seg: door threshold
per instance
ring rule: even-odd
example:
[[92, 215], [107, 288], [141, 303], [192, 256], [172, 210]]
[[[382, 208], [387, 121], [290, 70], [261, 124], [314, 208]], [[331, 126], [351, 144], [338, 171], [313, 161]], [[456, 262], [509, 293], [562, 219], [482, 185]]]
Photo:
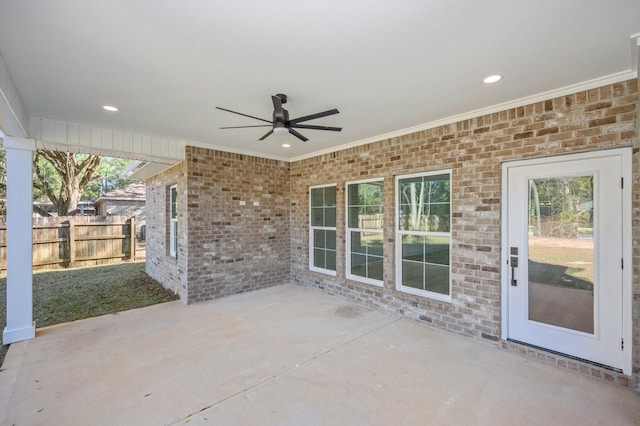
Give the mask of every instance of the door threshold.
[[617, 373], [623, 373], [622, 369], [613, 367], [578, 357], [556, 351], [521, 341], [509, 338], [506, 339], [506, 340], [513, 343], [532, 348], [537, 350], [542, 351], [555, 355], [560, 356], [582, 363], [587, 364], [611, 371]]

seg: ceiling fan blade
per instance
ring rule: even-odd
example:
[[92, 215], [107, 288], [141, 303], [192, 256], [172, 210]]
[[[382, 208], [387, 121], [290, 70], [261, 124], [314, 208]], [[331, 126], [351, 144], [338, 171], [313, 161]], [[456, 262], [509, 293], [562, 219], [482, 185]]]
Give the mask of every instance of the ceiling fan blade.
[[307, 121], [319, 118], [336, 114], [340, 112], [336, 109], [331, 109], [333, 110], [329, 110], [322, 112], [301, 117], [292, 120], [291, 119], [289, 123], [293, 125], [304, 121]]
[[272, 121], [256, 117], [246, 114], [238, 112], [223, 108], [219, 107], [214, 107], [217, 109], [236, 114], [247, 117], [259, 120], [264, 122], [271, 123], [272, 123]]
[[276, 96], [272, 96], [272, 100], [274, 108], [274, 122], [277, 122], [284, 123], [285, 120], [282, 105], [282, 101], [280, 97]]
[[272, 129], [269, 131], [259, 139], [261, 141], [268, 137], [269, 136], [273, 133], [273, 129]]
[[307, 138], [295, 130], [291, 128], [289, 128], [289, 133], [295, 136], [304, 142], [308, 141], [308, 138]]
[[323, 126], [311, 125], [299, 124], [295, 124], [290, 126], [290, 127], [306, 129], [322, 130], [333, 131], [340, 131], [343, 129], [340, 127], [333, 127]]
[[267, 124], [263, 125], [257, 125], [239, 126], [233, 126], [221, 127], [218, 129], [228, 129], [245, 128], [264, 127], [270, 127], [273, 125], [271, 124]]

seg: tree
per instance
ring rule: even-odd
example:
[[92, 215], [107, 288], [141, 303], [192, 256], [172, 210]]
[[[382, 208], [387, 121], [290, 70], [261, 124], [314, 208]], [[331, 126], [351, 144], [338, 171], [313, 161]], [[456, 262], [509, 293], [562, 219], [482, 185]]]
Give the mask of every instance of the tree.
[[102, 157], [99, 167], [95, 171], [91, 180], [84, 189], [83, 194], [83, 199], [96, 199], [105, 193], [116, 189], [123, 188], [135, 181], [120, 178], [120, 174], [130, 162], [128, 159], [112, 157]]
[[76, 209], [84, 189], [91, 180], [101, 162], [101, 157], [96, 155], [87, 155], [55, 151], [44, 149], [38, 149], [34, 158], [34, 188], [49, 199], [53, 204], [60, 216], [72, 215]]
[[579, 228], [593, 228], [593, 220], [594, 180], [593, 176], [576, 176], [572, 177], [542, 178], [530, 180], [529, 195], [529, 225], [534, 225], [535, 235], [539, 236], [562, 237], [576, 237]]

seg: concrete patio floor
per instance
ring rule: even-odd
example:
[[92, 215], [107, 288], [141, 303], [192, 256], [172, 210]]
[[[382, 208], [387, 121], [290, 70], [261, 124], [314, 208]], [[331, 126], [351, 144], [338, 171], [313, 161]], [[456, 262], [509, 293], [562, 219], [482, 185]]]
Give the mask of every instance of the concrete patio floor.
[[360, 306], [312, 290], [286, 285], [189, 306], [176, 302], [39, 329], [36, 339], [11, 345], [0, 376], [0, 423], [8, 425], [147, 425], [182, 424], [261, 425], [314, 425], [539, 424], [640, 424], [640, 396], [629, 389], [542, 364], [470, 339]]

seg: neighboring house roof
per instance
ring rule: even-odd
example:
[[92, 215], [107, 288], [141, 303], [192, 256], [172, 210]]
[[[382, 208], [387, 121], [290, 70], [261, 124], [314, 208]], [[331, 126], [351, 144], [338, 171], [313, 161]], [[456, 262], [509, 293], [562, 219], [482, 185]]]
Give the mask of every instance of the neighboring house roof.
[[111, 191], [100, 196], [96, 201], [96, 203], [100, 203], [102, 201], [146, 201], [146, 187], [145, 183], [133, 183], [124, 188]]

